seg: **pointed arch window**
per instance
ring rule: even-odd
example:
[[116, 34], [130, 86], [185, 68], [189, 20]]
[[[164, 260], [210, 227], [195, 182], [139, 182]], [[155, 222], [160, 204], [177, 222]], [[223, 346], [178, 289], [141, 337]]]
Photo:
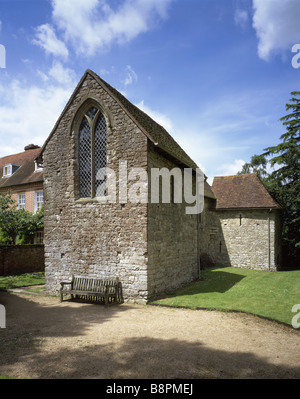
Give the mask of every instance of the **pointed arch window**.
[[90, 107], [81, 120], [79, 131], [79, 168], [80, 194], [81, 198], [91, 198], [105, 196], [106, 194], [106, 178], [105, 169], [107, 165], [107, 152], [106, 148], [107, 134], [107, 126], [105, 118], [100, 110], [95, 107]]

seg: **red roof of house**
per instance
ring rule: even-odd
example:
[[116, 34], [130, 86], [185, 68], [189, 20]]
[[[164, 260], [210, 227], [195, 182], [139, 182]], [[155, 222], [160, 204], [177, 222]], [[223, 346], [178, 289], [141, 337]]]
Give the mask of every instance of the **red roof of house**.
[[256, 173], [251, 174], [244, 174], [229, 176], [215, 177], [212, 185], [212, 189], [217, 199], [216, 209], [228, 209], [259, 208], [282, 208], [274, 199], [268, 191]]
[[[27, 146], [28, 149], [21, 153], [11, 155], [0, 158], [0, 188], [4, 188], [9, 187], [26, 184], [30, 183], [43, 182], [43, 171], [35, 171], [35, 159], [39, 154], [42, 148], [35, 146]], [[3, 169], [5, 165], [9, 165], [13, 165], [20, 166], [11, 176], [7, 177], [3, 177]]]

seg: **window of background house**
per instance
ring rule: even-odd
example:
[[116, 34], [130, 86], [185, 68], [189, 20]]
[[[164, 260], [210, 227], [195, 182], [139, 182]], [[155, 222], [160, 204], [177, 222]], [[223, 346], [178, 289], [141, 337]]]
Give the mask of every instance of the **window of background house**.
[[5, 165], [3, 168], [3, 177], [7, 177], [12, 175], [12, 165]]
[[43, 171], [43, 167], [41, 163], [36, 161], [35, 162], [35, 172], [38, 172]]
[[18, 209], [25, 209], [25, 197], [26, 199], [25, 193], [20, 193], [22, 194], [18, 194], [17, 200], [17, 204], [19, 205], [17, 205]]
[[39, 191], [35, 192], [35, 212], [36, 212], [41, 209], [41, 208], [43, 204], [43, 191]]
[[105, 119], [100, 110], [92, 106], [84, 116], [81, 122], [79, 132], [79, 168], [80, 190], [80, 196], [83, 198], [106, 196], [106, 180], [105, 171], [101, 168], [106, 168], [107, 164], [106, 153], [106, 139], [107, 127]]

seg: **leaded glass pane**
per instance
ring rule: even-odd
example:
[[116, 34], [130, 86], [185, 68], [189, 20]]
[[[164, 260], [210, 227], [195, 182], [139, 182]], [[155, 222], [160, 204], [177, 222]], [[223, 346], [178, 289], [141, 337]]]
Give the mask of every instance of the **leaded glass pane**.
[[80, 191], [81, 197], [85, 198], [91, 196], [91, 136], [90, 127], [88, 121], [85, 116], [80, 126], [79, 137], [79, 157]]
[[105, 169], [101, 169], [106, 167], [107, 163], [106, 152], [106, 135], [107, 129], [106, 122], [104, 117], [101, 113], [96, 123], [95, 130], [95, 139], [94, 144], [95, 158], [94, 163], [95, 161], [95, 192], [97, 197], [106, 195], [106, 176]]

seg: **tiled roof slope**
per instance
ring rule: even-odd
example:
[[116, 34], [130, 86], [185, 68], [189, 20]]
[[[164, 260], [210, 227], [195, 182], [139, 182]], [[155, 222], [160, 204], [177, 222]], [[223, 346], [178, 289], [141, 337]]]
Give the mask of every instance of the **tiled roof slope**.
[[[136, 106], [134, 105], [119, 92], [98, 76], [92, 72], [96, 80], [98, 80], [107, 87], [111, 94], [117, 99], [140, 126], [147, 132], [147, 136], [161, 149], [182, 163], [186, 166], [195, 170], [198, 166], [185, 152], [165, 129], [164, 127], [160, 125]], [[204, 191], [205, 196], [212, 198], [215, 198], [210, 186], [207, 182], [205, 182]]]
[[[34, 162], [41, 150], [41, 148], [36, 148], [34, 149], [29, 149], [21, 153], [15, 154], [0, 158], [0, 188], [6, 188], [19, 185], [38, 182], [43, 182], [43, 172], [39, 171], [35, 172], [35, 164]], [[8, 177], [3, 177], [3, 167], [10, 164], [16, 165], [20, 166], [14, 174]]]
[[96, 80], [99, 80], [110, 92], [122, 105], [138, 124], [148, 133], [147, 136], [160, 148], [187, 166], [191, 168], [196, 169], [197, 165], [185, 152], [165, 129], [165, 128], [156, 122], [150, 117], [136, 106], [134, 105], [128, 100], [119, 92], [98, 76], [92, 72], [91, 72]]
[[262, 208], [281, 208], [280, 206], [273, 198], [267, 190], [262, 182], [256, 173], [251, 174], [244, 174], [229, 176], [215, 177], [212, 185], [212, 189], [217, 199], [216, 209], [229, 209]]

